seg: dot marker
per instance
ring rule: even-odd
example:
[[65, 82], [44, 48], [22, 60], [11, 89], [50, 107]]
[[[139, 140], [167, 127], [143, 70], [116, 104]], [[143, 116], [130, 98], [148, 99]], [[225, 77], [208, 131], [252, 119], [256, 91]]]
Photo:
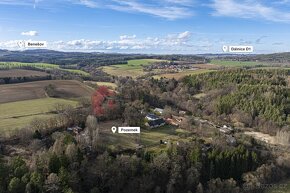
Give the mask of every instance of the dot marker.
[[114, 125], [111, 129], [114, 134], [117, 130], [117, 129]]

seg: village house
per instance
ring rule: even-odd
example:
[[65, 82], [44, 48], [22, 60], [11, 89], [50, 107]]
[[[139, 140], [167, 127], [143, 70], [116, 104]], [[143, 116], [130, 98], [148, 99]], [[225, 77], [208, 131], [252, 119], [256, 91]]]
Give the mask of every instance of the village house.
[[164, 110], [160, 108], [155, 108], [154, 111], [156, 113], [160, 113], [158, 114], [162, 115]]
[[151, 128], [154, 128], [162, 126], [166, 124], [164, 120], [165, 119], [160, 118], [159, 119], [148, 121], [145, 125]]
[[154, 114], [147, 114], [145, 118], [149, 121], [151, 121], [159, 119], [159, 117]]

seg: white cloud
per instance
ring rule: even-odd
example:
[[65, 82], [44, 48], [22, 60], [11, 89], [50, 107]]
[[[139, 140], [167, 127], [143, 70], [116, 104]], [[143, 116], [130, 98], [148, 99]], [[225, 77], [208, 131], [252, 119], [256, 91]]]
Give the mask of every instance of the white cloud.
[[84, 5], [90, 8], [95, 8], [99, 7], [99, 3], [97, 1], [91, 0], [79, 0], [78, 4]]
[[83, 5], [90, 8], [107, 9], [111, 9], [117, 11], [133, 13], [139, 13], [146, 14], [172, 20], [180, 19], [189, 17], [193, 15], [192, 5], [195, 0], [153, 0], [151, 1], [133, 0], [80, 0], [65, 0], [74, 4]]
[[213, 2], [210, 6], [216, 11], [212, 14], [215, 16], [224, 16], [233, 17], [248, 18], [262, 19], [270, 21], [279, 22], [289, 22], [290, 20], [290, 12], [283, 11], [280, 9], [269, 6], [271, 5], [266, 5], [262, 4], [257, 1], [249, 0], [239, 0], [241, 1], [233, 0], [213, 0]]
[[33, 0], [1, 0], [0, 3], [0, 4], [7, 5], [22, 5], [20, 6], [26, 5], [30, 5], [30, 6], [34, 4], [36, 2]]
[[[143, 37], [141, 38], [135, 35], [129, 34], [124, 34], [118, 37], [114, 40], [106, 40], [78, 39], [74, 39], [67, 41], [62, 40], [58, 41], [47, 41], [48, 46], [47, 49], [66, 51], [89, 51], [112, 52], [119, 52], [126, 53], [124, 52], [139, 53], [187, 53], [191, 54], [200, 53], [214, 53], [221, 52], [221, 45], [254, 45], [257, 51], [261, 51], [262, 48], [267, 48], [269, 53], [274, 47], [284, 52], [290, 42], [283, 42], [283, 45], [279, 43], [267, 42], [263, 41], [266, 36], [259, 36], [246, 39], [250, 37], [237, 37], [237, 39], [225, 38], [213, 39], [205, 35], [196, 35], [193, 37], [191, 32], [187, 31], [171, 34], [155, 37]], [[0, 49], [21, 50], [18, 45], [18, 40], [13, 40], [11, 41], [0, 41]]]
[[180, 4], [181, 5], [190, 7], [191, 6], [195, 3], [195, 0], [161, 0], [168, 3], [176, 4]]
[[[123, 50], [127, 50], [131, 51], [138, 50], [164, 50], [179, 51], [191, 49], [193, 46], [191, 43], [191, 34], [188, 30], [180, 33], [172, 34], [162, 37], [151, 37], [139, 38], [135, 35], [122, 35], [116, 40], [105, 41], [95, 40], [81, 39], [66, 41], [54, 41], [48, 42], [48, 49], [63, 50], [84, 50], [93, 51], [110, 50], [114, 51]], [[19, 49], [17, 43], [19, 41], [5, 41], [0, 43], [0, 49]]]
[[141, 45], [138, 45], [131, 47], [131, 49], [136, 50], [148, 49], [150, 47], [148, 47], [144, 45], [143, 46]]
[[[140, 13], [167, 19], [170, 20], [174, 20], [188, 18], [194, 15], [194, 8], [203, 7], [204, 5], [202, 0], [136, 0], [64, 0], [62, 1], [56, 0], [0, 0], [0, 5], [6, 5], [29, 6], [36, 8], [36, 5], [49, 8], [53, 7], [54, 9], [59, 4], [73, 4], [85, 6], [90, 8], [103, 9], [112, 9], [118, 11], [133, 13]], [[261, 19], [269, 21], [290, 23], [290, 12], [288, 8], [290, 7], [290, 0], [225, 0], [209, 0], [210, 6], [214, 11], [211, 15], [253, 19]], [[203, 9], [204, 12], [209, 10]]]
[[29, 6], [36, 8], [38, 4], [42, 1], [41, 8], [46, 7], [56, 7], [60, 4], [72, 4], [85, 6], [89, 8], [107, 9], [111, 9], [124, 12], [130, 12], [141, 13], [155, 16], [171, 20], [186, 18], [192, 16], [193, 12], [192, 8], [193, 4], [196, 0], [152, 0], [148, 1], [140, 0], [62, 0], [64, 1], [57, 0], [0, 0], [0, 4], [6, 5]]
[[140, 2], [132, 0], [114, 0], [115, 4], [109, 6], [110, 8], [118, 11], [131, 12], [137, 12], [145, 14], [147, 14], [172, 20], [178, 19], [185, 18], [192, 16], [193, 14], [192, 10], [184, 6], [182, 6], [178, 3], [170, 2], [174, 4], [168, 5], [164, 5], [156, 3], [155, 4], [151, 3], [147, 3], [147, 4]]
[[34, 0], [33, 8], [36, 9], [37, 6], [39, 2], [44, 1], [42, 0]]
[[29, 31], [25, 32], [22, 32], [21, 35], [26, 36], [37, 36], [38, 34], [38, 32], [36, 31]]
[[135, 39], [136, 37], [136, 35], [131, 35], [133, 36], [127, 35], [121, 35], [120, 38], [120, 40], [129, 40], [127, 39], [131, 40], [129, 39]]
[[185, 31], [185, 32], [179, 34], [178, 37], [178, 38], [183, 39], [187, 39], [191, 37], [191, 33], [189, 31]]
[[11, 41], [6, 41], [0, 42], [0, 49], [19, 49], [18, 42], [22, 40], [9, 40]]
[[289, 6], [290, 0], [280, 0], [273, 2], [276, 4], [283, 4], [287, 5], [288, 4]]

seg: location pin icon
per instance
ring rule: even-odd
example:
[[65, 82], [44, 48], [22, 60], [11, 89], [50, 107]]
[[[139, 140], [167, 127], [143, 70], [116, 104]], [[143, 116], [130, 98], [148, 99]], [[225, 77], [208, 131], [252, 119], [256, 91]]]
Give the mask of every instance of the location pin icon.
[[227, 52], [228, 50], [228, 46], [223, 46], [223, 52]]
[[114, 125], [111, 129], [114, 134], [117, 130], [117, 129]]
[[24, 43], [25, 45], [24, 41], [21, 41], [17, 42], [17, 43], [20, 48], [24, 47]]

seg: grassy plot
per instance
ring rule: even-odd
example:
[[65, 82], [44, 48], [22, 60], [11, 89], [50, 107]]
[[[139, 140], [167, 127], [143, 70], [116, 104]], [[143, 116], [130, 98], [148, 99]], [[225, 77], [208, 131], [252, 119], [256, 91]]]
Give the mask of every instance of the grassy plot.
[[259, 65], [266, 65], [260, 62], [244, 61], [237, 61], [221, 60], [213, 60], [209, 63], [211, 64], [223, 66], [228, 67], [242, 67], [251, 66], [253, 67]]
[[116, 89], [117, 88], [117, 84], [109, 82], [96, 82], [97, 85], [102, 86], [106, 86], [110, 88]]
[[68, 69], [60, 68], [59, 65], [54, 64], [42, 63], [30, 63], [12, 62], [0, 62], [0, 69], [11, 69], [25, 67], [32, 67], [40, 69], [56, 69], [69, 72], [76, 74], [77, 74], [85, 76], [89, 76], [90, 74], [81, 70], [73, 69]]
[[122, 121], [120, 120], [115, 120], [111, 121], [99, 122], [100, 134], [100, 138], [101, 142], [103, 145], [111, 147], [113, 149], [118, 147], [127, 148], [135, 148], [136, 146], [136, 139], [137, 135], [130, 134], [126, 134], [112, 133], [111, 129], [114, 125], [115, 126], [117, 127], [122, 125]]
[[90, 74], [84, 71], [76, 69], [68, 69], [58, 68], [61, 70], [67, 71], [73, 73], [74, 74], [78, 74], [84, 76], [90, 76]]
[[170, 140], [170, 141], [174, 140], [178, 140], [180, 139], [179, 134], [182, 133], [186, 132], [186, 131], [181, 129], [177, 129], [176, 127], [170, 125], [166, 125], [161, 127], [147, 130], [143, 130], [141, 136], [141, 141], [142, 145], [149, 146], [149, 147], [152, 146], [158, 145], [160, 142], [160, 140], [166, 141]]
[[143, 67], [142, 66], [150, 65], [150, 63], [161, 61], [163, 60], [149, 59], [141, 59], [139, 60], [130, 60], [129, 59], [128, 64], [123, 64], [108, 66], [102, 67], [103, 71], [111, 75], [118, 76], [126, 76], [137, 77], [145, 74], [147, 73], [143, 71]]
[[7, 131], [27, 126], [30, 122], [33, 119], [37, 117], [50, 117], [54, 115], [49, 113], [49, 112], [53, 111], [56, 104], [68, 104], [73, 106], [77, 106], [77, 102], [75, 101], [62, 99], [48, 98], [45, 98], [41, 99], [30, 100], [15, 102], [0, 104], [0, 130], [3, 131]]
[[49, 113], [47, 114], [34, 115], [29, 116], [14, 118], [0, 119], [0, 131], [6, 134], [9, 134], [9, 132], [12, 132], [22, 128], [24, 128], [30, 124], [32, 120], [39, 118], [43, 119], [47, 119], [57, 115], [53, 114], [49, 114]]
[[59, 66], [55, 64], [41, 63], [29, 63], [13, 62], [0, 62], [0, 68], [4, 69], [8, 68], [9, 69], [24, 67], [33, 67], [41, 69], [58, 69], [59, 67]]
[[166, 125], [162, 127], [151, 129], [141, 129], [141, 134], [126, 134], [112, 133], [111, 131], [111, 127], [114, 126], [120, 126], [122, 123], [119, 121], [108, 121], [110, 122], [100, 123], [100, 128], [102, 129], [101, 133], [101, 137], [103, 144], [113, 147], [131, 148], [133, 149], [137, 147], [138, 145], [139, 137], [140, 139], [140, 143], [146, 147], [151, 148], [158, 147], [160, 144], [160, 140], [166, 141], [170, 140], [171, 141], [181, 141], [188, 140], [184, 137], [183, 139], [182, 135], [187, 134], [189, 135], [189, 132], [186, 131], [181, 129], [176, 129], [176, 127], [168, 125]]
[[186, 70], [181, 72], [175, 73], [171, 73], [161, 74], [153, 76], [153, 77], [157, 79], [164, 78], [170, 79], [174, 78], [176, 79], [180, 79], [184, 77], [189, 75], [200, 74], [215, 71], [213, 70], [204, 69], [201, 69], [197, 70]]
[[89, 81], [84, 81], [84, 83], [88, 83], [99, 86], [105, 86], [112, 89], [116, 89], [117, 88], [117, 84], [109, 82], [103, 82]]

